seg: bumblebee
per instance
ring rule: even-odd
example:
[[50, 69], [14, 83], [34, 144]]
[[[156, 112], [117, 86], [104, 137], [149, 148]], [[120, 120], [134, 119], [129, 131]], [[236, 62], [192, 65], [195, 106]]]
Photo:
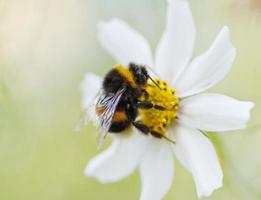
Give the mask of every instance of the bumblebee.
[[[149, 94], [145, 88], [152, 84], [161, 89], [158, 83], [149, 76], [148, 72], [144, 66], [130, 63], [126, 69], [123, 65], [117, 65], [111, 70], [106, 74], [102, 84], [102, 89], [95, 106], [96, 113], [98, 117], [100, 124], [102, 128], [105, 132], [113, 133], [117, 134], [122, 132], [133, 126], [137, 129], [142, 133], [146, 134], [150, 134], [158, 138], [162, 138], [163, 137], [169, 141], [174, 142], [169, 139], [163, 134], [162, 130], [155, 130], [149, 123], [144, 120], [139, 116], [140, 110], [148, 110], [152, 109], [156, 110], [160, 112], [165, 110], [166, 108], [160, 105], [155, 104], [150, 101]], [[151, 83], [147, 83], [149, 79]]]

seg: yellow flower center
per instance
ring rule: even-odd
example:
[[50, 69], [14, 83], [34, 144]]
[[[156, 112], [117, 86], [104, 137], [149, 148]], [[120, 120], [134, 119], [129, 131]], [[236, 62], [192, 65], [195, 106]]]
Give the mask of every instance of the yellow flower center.
[[158, 80], [154, 80], [157, 84], [150, 82], [145, 88], [145, 93], [141, 96], [140, 101], [149, 102], [153, 104], [153, 108], [149, 109], [139, 109], [139, 114], [141, 118], [142, 123], [146, 125], [155, 135], [153, 136], [160, 137], [164, 137], [168, 127], [173, 121], [176, 118], [179, 107], [179, 100], [176, 96], [176, 91], [169, 87], [166, 81]]

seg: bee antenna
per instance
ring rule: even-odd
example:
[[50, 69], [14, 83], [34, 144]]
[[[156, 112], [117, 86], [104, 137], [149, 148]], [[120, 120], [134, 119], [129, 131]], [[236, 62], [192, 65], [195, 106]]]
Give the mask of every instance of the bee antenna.
[[148, 78], [160, 89], [161, 89], [158, 83], [156, 83], [148, 74]]

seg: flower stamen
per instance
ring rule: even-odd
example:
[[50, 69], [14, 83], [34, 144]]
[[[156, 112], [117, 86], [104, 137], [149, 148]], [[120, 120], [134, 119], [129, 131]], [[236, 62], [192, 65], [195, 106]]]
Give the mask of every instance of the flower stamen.
[[144, 94], [140, 97], [139, 101], [146, 101], [151, 102], [154, 106], [150, 109], [139, 109], [139, 114], [141, 118], [143, 124], [149, 127], [152, 133], [156, 134], [160, 137], [166, 138], [166, 132], [169, 126], [177, 116], [177, 112], [179, 108], [179, 100], [176, 96], [176, 91], [171, 88], [166, 81], [163, 81], [158, 79], [154, 81], [156, 81], [157, 85], [152, 82], [148, 83], [148, 85], [144, 88], [146, 95]]

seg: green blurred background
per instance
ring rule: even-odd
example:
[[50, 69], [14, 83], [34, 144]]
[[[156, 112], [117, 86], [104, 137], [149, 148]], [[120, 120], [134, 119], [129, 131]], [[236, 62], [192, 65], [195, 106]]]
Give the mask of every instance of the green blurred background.
[[[154, 50], [165, 25], [166, 1], [162, 0], [55, 0], [0, 0], [0, 183], [0, 200], [7, 200], [70, 200], [75, 199], [80, 200], [93, 199], [97, 200], [108, 199], [133, 200], [138, 199], [140, 191], [139, 175], [137, 171], [131, 176], [117, 183], [104, 185], [84, 176], [83, 171], [88, 160], [100, 151], [96, 147], [95, 126], [87, 126], [80, 134], [73, 131], [82, 111], [80, 105], [81, 97], [79, 86], [86, 72], [91, 71], [102, 75], [116, 63], [100, 46], [97, 39], [96, 25], [99, 20], [107, 20], [114, 17], [122, 18], [147, 37]], [[220, 84], [211, 90], [244, 100], [250, 100], [256, 103], [249, 127], [245, 130], [219, 134], [210, 136], [216, 147], [220, 157], [225, 176], [224, 181], [224, 187], [215, 192], [211, 197], [205, 199], [218, 200], [222, 199], [237, 200], [255, 200], [261, 199], [261, 134], [260, 130], [261, 100], [261, 1], [253, 0], [191, 0], [191, 6], [197, 27], [197, 42], [195, 55], [205, 51], [223, 25], [228, 25], [231, 30], [232, 40], [237, 49], [237, 58], [229, 75]], [[176, 161], [175, 177], [172, 188], [165, 199], [192, 200], [197, 199], [194, 185], [191, 175]]]

